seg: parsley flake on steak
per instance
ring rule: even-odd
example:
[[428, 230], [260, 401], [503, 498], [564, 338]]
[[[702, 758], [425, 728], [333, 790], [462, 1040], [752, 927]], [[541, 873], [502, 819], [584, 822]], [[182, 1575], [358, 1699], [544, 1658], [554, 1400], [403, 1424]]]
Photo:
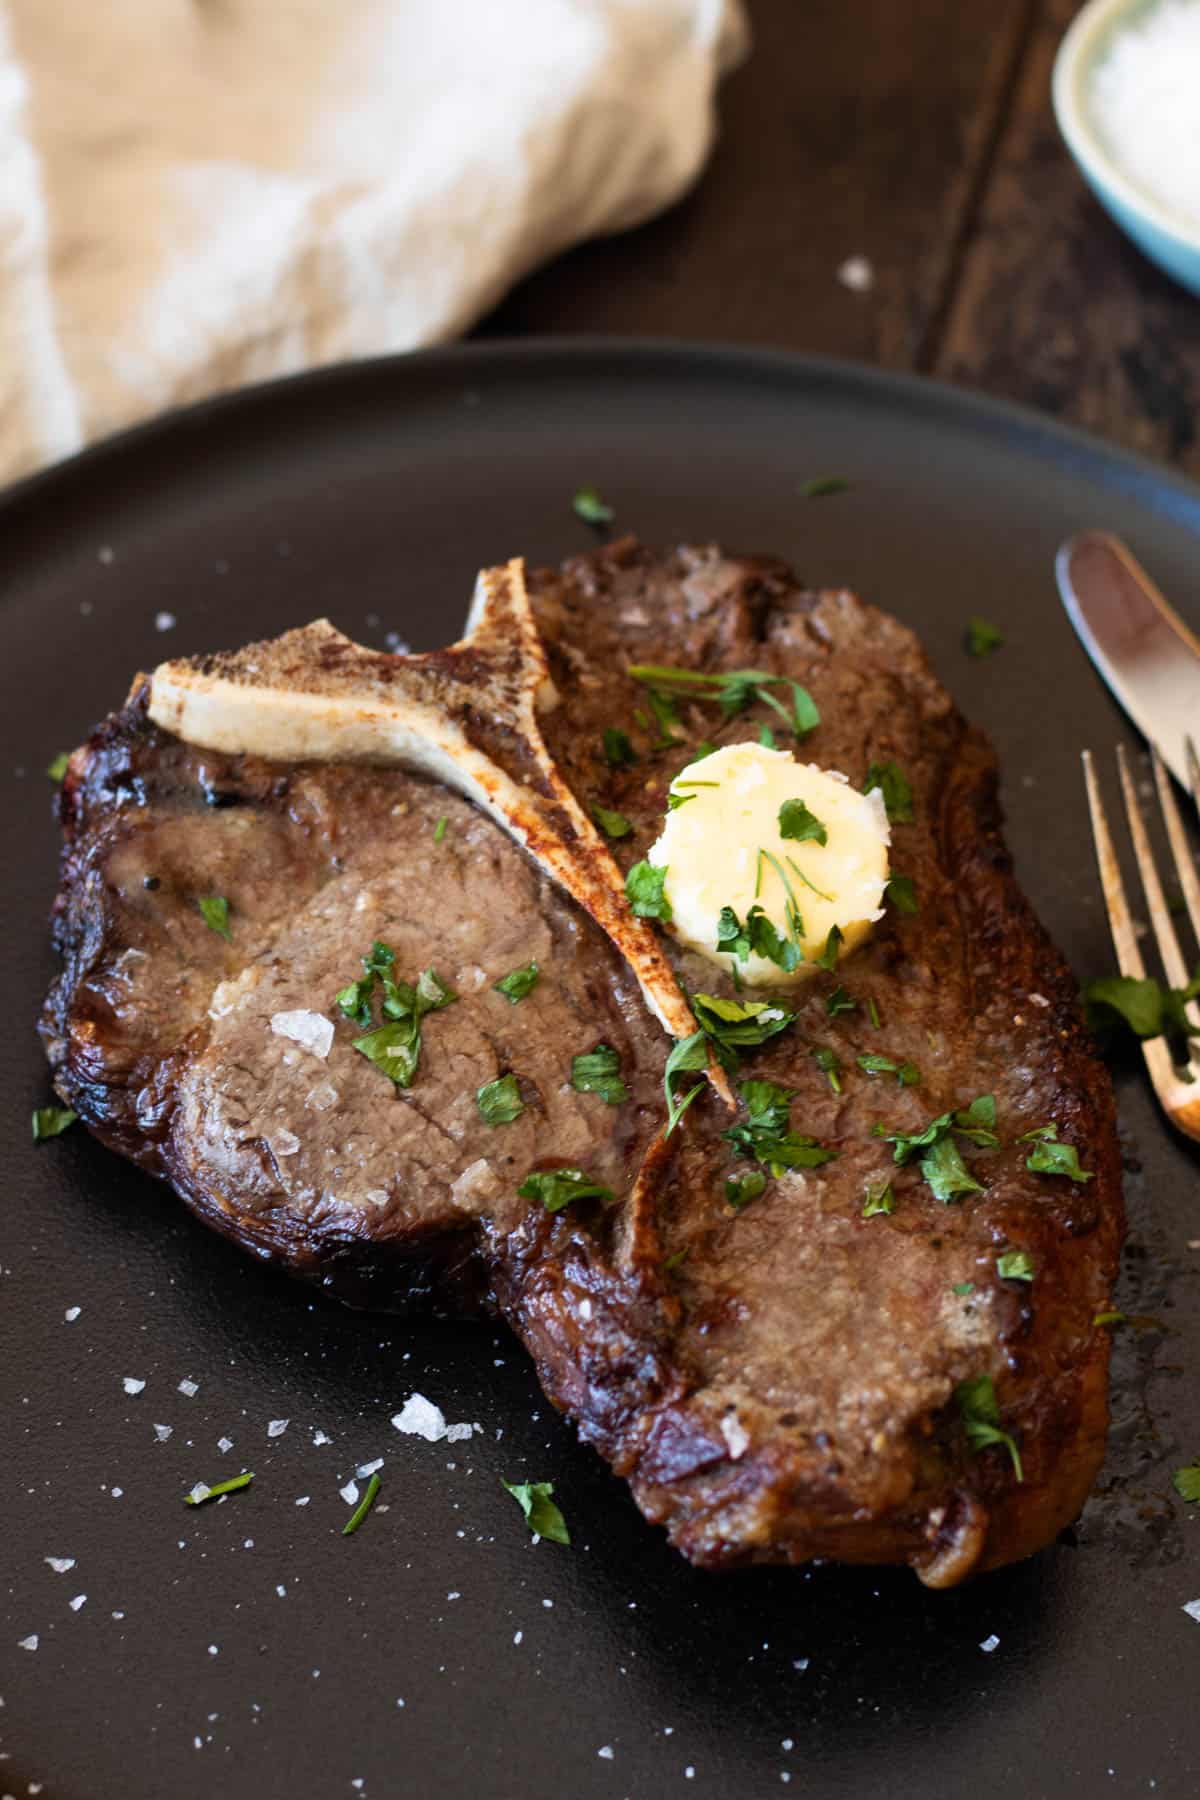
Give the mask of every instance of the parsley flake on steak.
[[577, 1168], [562, 1168], [548, 1171], [531, 1170], [517, 1189], [519, 1197], [540, 1201], [548, 1213], [556, 1213], [574, 1201], [590, 1197], [610, 1201], [616, 1197], [610, 1188], [594, 1181]]

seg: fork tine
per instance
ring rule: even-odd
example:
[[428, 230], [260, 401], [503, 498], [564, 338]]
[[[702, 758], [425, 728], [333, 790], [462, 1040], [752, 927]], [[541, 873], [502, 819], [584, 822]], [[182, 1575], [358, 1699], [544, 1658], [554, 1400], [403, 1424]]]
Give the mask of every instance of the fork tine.
[[1160, 803], [1176, 869], [1189, 916], [1196, 935], [1200, 940], [1200, 879], [1197, 875], [1195, 863], [1184, 829], [1170, 779], [1156, 746], [1151, 745], [1154, 774]]
[[1117, 758], [1126, 811], [1140, 877], [1152, 925], [1169, 984], [1176, 988], [1186, 985], [1188, 976], [1177, 934], [1170, 916], [1138, 801], [1132, 775], [1124, 745], [1118, 745]]
[[1122, 878], [1101, 798], [1092, 753], [1086, 749], [1082, 754], [1092, 827], [1101, 884], [1120, 972], [1126, 976], [1144, 980], [1146, 971], [1129, 910]]

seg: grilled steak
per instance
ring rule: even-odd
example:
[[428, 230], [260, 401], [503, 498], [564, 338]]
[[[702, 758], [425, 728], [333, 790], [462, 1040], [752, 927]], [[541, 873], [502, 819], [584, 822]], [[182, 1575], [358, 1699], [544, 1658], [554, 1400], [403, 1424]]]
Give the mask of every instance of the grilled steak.
[[[727, 1203], [730, 1116], [710, 1091], [661, 1139], [666, 1039], [609, 939], [492, 822], [445, 789], [397, 768], [276, 764], [189, 748], [148, 722], [144, 689], [73, 757], [61, 799], [66, 845], [54, 930], [64, 960], [41, 1026], [60, 1093], [106, 1143], [167, 1180], [211, 1225], [352, 1300], [502, 1314], [530, 1349], [546, 1391], [630, 1483], [640, 1507], [692, 1561], [710, 1566], [813, 1558], [908, 1562], [933, 1586], [1033, 1552], [1074, 1517], [1100, 1464], [1106, 1420], [1107, 1332], [1093, 1321], [1108, 1303], [1122, 1227], [1111, 1088], [1082, 1031], [1073, 981], [1014, 883], [999, 830], [994, 756], [935, 681], [911, 632], [846, 592], [805, 593], [781, 564], [690, 549], [659, 557], [626, 541], [531, 580], [534, 610], [561, 703], [541, 721], [551, 754], [581, 803], [619, 809], [634, 828], [612, 848], [627, 867], [657, 836], [669, 780], [702, 739], [733, 743], [778, 720], [755, 706], [727, 721], [712, 704], [685, 707], [671, 747], [634, 721], [646, 695], [624, 671], [630, 662], [784, 671], [811, 689], [823, 721], [803, 752], [861, 785], [870, 761], [896, 760], [912, 782], [914, 819], [893, 829], [893, 863], [915, 882], [920, 914], [889, 913], [865, 948], [791, 995], [796, 1025], [743, 1056], [741, 1074], [793, 1090], [792, 1125], [838, 1153], [825, 1166], [781, 1173], [742, 1211]], [[426, 1018], [417, 1078], [403, 1090], [351, 1046], [361, 1031], [332, 1005], [375, 939], [395, 949], [398, 975], [432, 966], [460, 999]], [[882, 1133], [907, 1133], [992, 1094], [1000, 1147], [961, 1147], [979, 1190], [944, 1204], [912, 1163], [897, 1167]], [[550, 1211], [516, 1192], [529, 1169], [578, 1166], [617, 1195]], [[572, 1057], [603, 1042], [618, 1051], [629, 1098], [616, 1106], [570, 1085]], [[1030, 1172], [1024, 1134], [1053, 1124], [1092, 1179]], [[991, 1378], [1010, 1447], [964, 1427], [962, 1384]], [[511, 1071], [526, 1109], [512, 1124], [486, 1124], [475, 1091]], [[327, 1057], [277, 1030], [296, 1011], [336, 1021]], [[735, 997], [723, 974], [667, 943], [684, 985]], [[493, 983], [532, 958], [541, 972], [530, 995], [514, 1005]], [[639, 759], [612, 769], [601, 750], [605, 726], [628, 729]], [[918, 1086], [859, 1070], [860, 1054], [918, 1065]], [[198, 899], [228, 897], [230, 942], [204, 924]], [[895, 1211], [864, 1217], [866, 1187], [891, 1179]], [[1027, 1252], [1033, 1280], [1002, 1278], [996, 1261], [1007, 1249]], [[812, 1050], [833, 1051], [838, 1091]]]

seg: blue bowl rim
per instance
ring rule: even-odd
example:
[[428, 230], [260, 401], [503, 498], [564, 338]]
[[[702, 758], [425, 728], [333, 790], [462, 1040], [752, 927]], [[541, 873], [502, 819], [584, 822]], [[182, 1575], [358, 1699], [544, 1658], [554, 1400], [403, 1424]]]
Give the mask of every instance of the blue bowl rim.
[[1200, 262], [1200, 228], [1191, 231], [1189, 225], [1132, 182], [1107, 150], [1081, 98], [1082, 82], [1099, 46], [1123, 15], [1148, 10], [1155, 0], [1090, 0], [1071, 24], [1060, 45], [1053, 68], [1052, 91], [1054, 110], [1060, 131], [1079, 166], [1130, 213]]

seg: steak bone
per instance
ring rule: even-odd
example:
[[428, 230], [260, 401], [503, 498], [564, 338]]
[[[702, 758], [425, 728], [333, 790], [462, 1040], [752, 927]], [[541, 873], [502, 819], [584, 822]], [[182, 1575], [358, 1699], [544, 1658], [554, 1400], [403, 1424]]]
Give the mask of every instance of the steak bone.
[[[536, 717], [560, 703], [527, 597], [522, 559], [481, 571], [462, 640], [429, 654], [402, 656], [361, 647], [324, 619], [241, 650], [162, 663], [151, 677], [149, 712], [155, 723], [187, 742], [211, 750], [281, 761], [368, 761], [405, 764], [464, 794], [499, 823], [598, 924], [631, 967], [652, 1015], [676, 1039], [692, 1035], [699, 1029], [654, 931], [631, 911], [620, 871], [594, 825], [562, 778], [545, 744]], [[728, 1105], [734, 1105], [726, 1076], [710, 1058], [709, 1079]]]

